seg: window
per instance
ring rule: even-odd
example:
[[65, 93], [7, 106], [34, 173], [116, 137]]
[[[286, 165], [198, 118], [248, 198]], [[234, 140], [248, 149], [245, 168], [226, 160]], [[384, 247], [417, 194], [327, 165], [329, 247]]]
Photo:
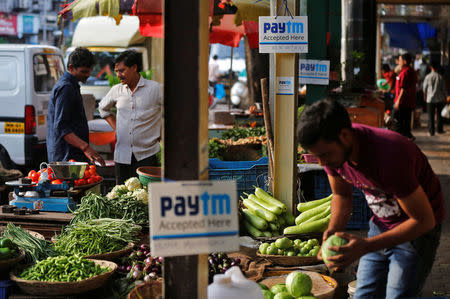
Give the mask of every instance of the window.
[[17, 86], [17, 62], [15, 57], [14, 57], [2, 56], [4, 57], [0, 57], [0, 90], [14, 90]]
[[64, 65], [61, 57], [57, 55], [51, 54], [38, 54], [33, 56], [34, 85], [36, 93], [49, 93], [59, 78], [64, 72]]

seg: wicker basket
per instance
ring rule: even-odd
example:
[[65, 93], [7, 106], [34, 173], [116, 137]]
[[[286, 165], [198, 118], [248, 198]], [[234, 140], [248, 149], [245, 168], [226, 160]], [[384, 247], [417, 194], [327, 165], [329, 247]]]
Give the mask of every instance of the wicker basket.
[[33, 295], [54, 295], [52, 296], [78, 294], [93, 290], [102, 286], [106, 283], [109, 277], [114, 273], [118, 266], [113, 262], [101, 260], [91, 260], [95, 263], [101, 266], [111, 268], [108, 272], [102, 274], [91, 278], [75, 282], [47, 282], [21, 279], [16, 276], [20, 270], [18, 268], [10, 273], [10, 279], [16, 283], [23, 292]]
[[127, 299], [140, 299], [144, 298], [149, 299], [157, 299], [162, 298], [162, 279], [159, 279], [154, 281], [143, 283], [137, 286], [128, 294]]
[[134, 243], [129, 243], [125, 248], [120, 250], [107, 253], [85, 256], [84, 258], [99, 260], [114, 261], [129, 253], [133, 250], [134, 246]]
[[275, 265], [286, 266], [300, 266], [313, 265], [321, 263], [322, 262], [316, 258], [318, 257], [314, 256], [310, 256], [312, 257], [307, 256], [303, 257], [304, 256], [291, 256], [273, 255], [259, 254], [261, 253], [257, 252], [257, 256], [261, 257]]
[[25, 251], [21, 249], [20, 250], [20, 254], [17, 256], [9, 259], [1, 260], [0, 261], [0, 272], [5, 273], [9, 272], [9, 270], [22, 260], [24, 259], [25, 255]]

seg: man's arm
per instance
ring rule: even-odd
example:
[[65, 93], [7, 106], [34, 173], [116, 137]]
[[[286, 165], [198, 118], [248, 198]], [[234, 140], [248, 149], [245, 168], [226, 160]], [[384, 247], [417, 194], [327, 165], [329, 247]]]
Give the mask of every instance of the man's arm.
[[78, 137], [78, 136], [71, 132], [67, 134], [63, 137], [65, 141], [75, 147], [80, 149], [89, 160], [93, 163], [96, 161], [102, 165], [102, 167], [106, 165], [103, 159], [100, 154], [98, 154], [95, 150], [90, 147], [90, 145]]
[[332, 247], [329, 249], [341, 252], [343, 254], [328, 258], [332, 264], [327, 265], [332, 268], [341, 269], [347, 266], [366, 253], [380, 250], [386, 248], [390, 248], [402, 243], [413, 240], [424, 234], [434, 228], [436, 223], [432, 208], [428, 198], [420, 185], [415, 191], [406, 197], [398, 199], [398, 202], [403, 211], [408, 215], [409, 219], [390, 230], [376, 236], [369, 238], [363, 238], [350, 234], [342, 232], [336, 234], [336, 235], [349, 240], [348, 244], [342, 246]]
[[404, 88], [401, 88], [396, 102], [395, 103], [394, 108], [397, 110], [399, 110], [400, 103], [403, 97], [404, 93]]
[[109, 115], [104, 118], [115, 132], [116, 128], [116, 119], [114, 115], [111, 114]]

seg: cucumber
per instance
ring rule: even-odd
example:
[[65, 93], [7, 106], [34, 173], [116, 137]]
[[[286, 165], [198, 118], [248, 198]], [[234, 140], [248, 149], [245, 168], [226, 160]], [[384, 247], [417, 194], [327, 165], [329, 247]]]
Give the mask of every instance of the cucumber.
[[278, 218], [278, 222], [280, 225], [280, 227], [282, 227], [286, 225], [286, 221], [284, 217], [279, 216]]
[[319, 220], [303, 223], [299, 225], [294, 226], [286, 227], [283, 232], [285, 234], [298, 234], [316, 232], [322, 232], [326, 230], [331, 217], [331, 215], [330, 215], [325, 218]]
[[281, 235], [279, 231], [278, 230], [274, 230], [271, 232], [274, 237], [276, 236], [280, 236]]
[[287, 211], [285, 214], [283, 214], [284, 219], [286, 220], [286, 224], [289, 225], [294, 225], [295, 223], [295, 218], [291, 213], [290, 215]]
[[282, 212], [286, 212], [287, 211], [287, 207], [285, 204], [278, 200], [273, 197], [263, 190], [263, 189], [256, 187], [254, 192], [256, 196], [257, 197], [267, 202], [280, 208], [281, 208]]
[[303, 222], [301, 223], [311, 222], [309, 221], [314, 221], [327, 217], [331, 212], [331, 206], [328, 206], [323, 212], [316, 215], [310, 218]]
[[277, 218], [275, 214], [261, 206], [256, 202], [253, 200], [249, 198], [245, 199], [243, 199], [243, 205], [258, 216], [268, 221], [269, 222], [276, 222]]
[[330, 195], [324, 198], [298, 204], [297, 206], [297, 210], [300, 212], [304, 212], [308, 210], [316, 207], [321, 205], [322, 204], [331, 200], [333, 195], [334, 194], [330, 194]]
[[279, 215], [282, 213], [282, 209], [279, 207], [269, 203], [259, 198], [255, 195], [254, 194], [250, 194], [249, 196], [248, 194], [248, 198], [254, 201], [264, 208], [277, 215]]
[[266, 230], [268, 228], [268, 224], [265, 220], [258, 216], [254, 214], [247, 209], [242, 209], [243, 215], [244, 213], [244, 218], [251, 224], [258, 229], [262, 230]]
[[262, 232], [264, 237], [272, 237], [272, 233], [268, 231], [264, 231]]
[[306, 211], [300, 214], [295, 220], [295, 222], [297, 225], [318, 214], [322, 213], [327, 207], [331, 205], [331, 202], [329, 201], [326, 202], [312, 209]]
[[269, 227], [272, 231], [276, 231], [280, 228], [279, 224], [273, 223], [269, 223]]
[[243, 223], [249, 234], [250, 233], [254, 238], [258, 238], [263, 236], [263, 233], [248, 222], [245, 219]]

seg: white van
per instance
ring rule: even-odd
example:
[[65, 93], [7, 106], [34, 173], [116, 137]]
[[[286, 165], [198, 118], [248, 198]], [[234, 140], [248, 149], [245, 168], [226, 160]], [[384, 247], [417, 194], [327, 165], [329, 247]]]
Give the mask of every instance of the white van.
[[0, 156], [0, 160], [6, 168], [20, 168], [24, 170], [35, 168], [41, 162], [47, 160], [46, 145], [46, 122], [49, 98], [54, 85], [65, 70], [62, 54], [58, 48], [50, 46], [14, 44], [0, 44]]

